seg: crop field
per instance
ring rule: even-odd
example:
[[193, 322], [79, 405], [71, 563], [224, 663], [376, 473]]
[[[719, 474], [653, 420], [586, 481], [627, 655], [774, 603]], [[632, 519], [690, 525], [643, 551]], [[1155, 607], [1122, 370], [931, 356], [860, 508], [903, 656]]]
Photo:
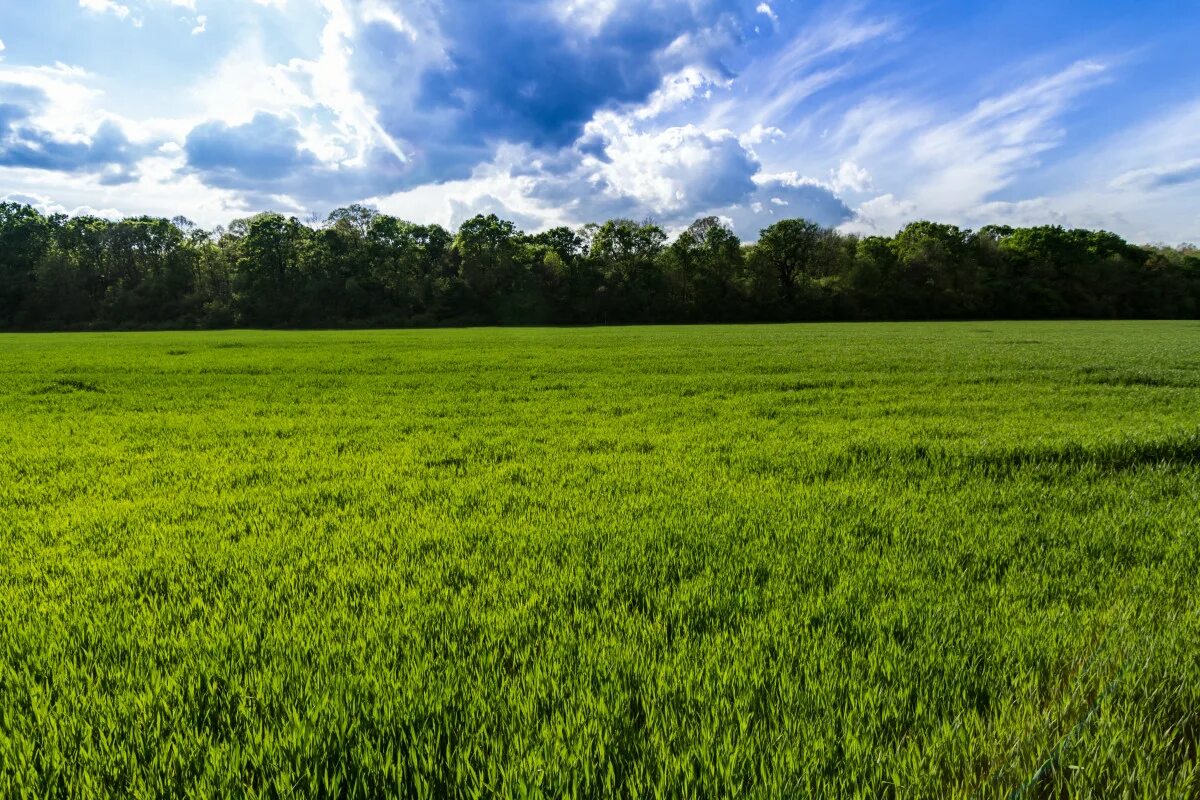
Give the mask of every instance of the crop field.
[[1200, 797], [1200, 323], [982, 323], [637, 328], [0, 335], [0, 797]]

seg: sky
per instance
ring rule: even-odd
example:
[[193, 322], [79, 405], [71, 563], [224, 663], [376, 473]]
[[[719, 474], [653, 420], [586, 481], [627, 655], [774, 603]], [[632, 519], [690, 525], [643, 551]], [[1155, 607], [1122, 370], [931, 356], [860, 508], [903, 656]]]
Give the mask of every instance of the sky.
[[889, 234], [918, 218], [977, 228], [985, 224], [1055, 224], [1112, 230], [1136, 242], [1200, 242], [1200, 4], [1191, 0], [1021, 0], [822, 3], [803, 0], [0, 0], [0, 198], [69, 214], [185, 216], [208, 228], [269, 209], [309, 219], [356, 201], [416, 222], [453, 226], [476, 213], [498, 213], [529, 231], [618, 217], [652, 220], [674, 232], [699, 216], [720, 215], [747, 241], [778, 219], [801, 216], [848, 232]]

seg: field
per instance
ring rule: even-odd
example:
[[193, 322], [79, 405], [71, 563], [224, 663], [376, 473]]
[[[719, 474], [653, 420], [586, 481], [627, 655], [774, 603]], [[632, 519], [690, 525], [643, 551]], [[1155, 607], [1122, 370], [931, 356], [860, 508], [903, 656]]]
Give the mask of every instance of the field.
[[991, 323], [659, 328], [0, 335], [0, 797], [1020, 797], [1200, 797], [1200, 323]]

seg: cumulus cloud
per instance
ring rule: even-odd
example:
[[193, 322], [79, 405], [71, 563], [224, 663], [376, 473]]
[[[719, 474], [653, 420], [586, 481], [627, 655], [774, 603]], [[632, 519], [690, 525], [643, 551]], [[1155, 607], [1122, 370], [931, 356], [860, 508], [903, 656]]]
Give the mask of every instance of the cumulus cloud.
[[832, 178], [831, 182], [834, 189], [840, 192], [851, 191], [860, 193], [871, 189], [871, 177], [868, 171], [851, 161], [843, 161], [836, 170], [832, 172]]
[[[618, 216], [651, 218], [670, 229], [680, 229], [699, 216], [717, 215], [727, 219], [738, 234], [753, 240], [760, 229], [782, 218], [800, 215], [826, 225], [836, 225], [848, 219], [852, 213], [830, 185], [794, 174], [767, 175], [748, 144], [774, 135], [760, 128], [739, 134], [727, 129], [708, 129], [692, 124], [662, 128], [644, 126], [646, 118], [635, 109], [628, 113], [601, 112], [588, 124], [574, 148], [552, 159], [524, 158], [533, 165], [520, 171], [524, 195], [551, 209], [557, 209], [580, 221]], [[519, 163], [521, 155], [511, 154], [510, 160]]]
[[543, 217], [523, 213], [509, 206], [493, 195], [485, 194], [467, 201], [456, 198], [449, 199], [449, 211], [448, 224], [451, 229], [457, 228], [461, 223], [478, 215], [494, 214], [503, 219], [513, 222], [519, 228], [526, 231], [535, 231], [546, 226]]
[[183, 146], [184, 166], [180, 173], [199, 177], [206, 185], [240, 192], [253, 204], [269, 207], [284, 205], [296, 213], [350, 203], [383, 193], [400, 183], [401, 177], [396, 173], [403, 168], [385, 152], [375, 152], [362, 164], [325, 163], [306, 147], [295, 120], [285, 116], [261, 112], [245, 123], [232, 125], [217, 121], [204, 122], [189, 133]]
[[715, 208], [709, 211], [726, 217], [733, 229], [746, 241], [756, 241], [760, 231], [782, 219], [801, 217], [828, 227], [836, 227], [852, 218], [853, 212], [829, 185], [815, 179], [793, 176], [758, 176], [755, 191], [738, 203], [721, 211]]
[[[833, 182], [764, 184], [757, 148], [783, 140], [785, 132], [765, 119], [719, 124], [703, 116], [730, 96], [736, 76], [725, 64], [762, 13], [737, 0], [612, 0], [584, 3], [538, 0], [482, 5], [469, 0], [316, 0], [325, 16], [315, 56], [277, 61], [251, 30], [189, 92], [200, 118], [157, 121], [173, 136], [154, 145], [176, 176], [240, 196], [242, 203], [317, 209], [369, 198], [440, 196], [450, 219], [481, 209], [506, 209], [528, 226], [622, 215], [657, 218], [667, 225], [686, 224], [694, 215], [730, 211], [752, 231], [784, 209], [811, 213], [832, 224], [848, 214]], [[83, 0], [90, 11], [132, 18], [159, 2], [197, 12], [194, 0]], [[843, 26], [828, 26], [812, 43], [821, 54], [844, 47], [831, 40], [861, 41]], [[122, 153], [111, 122], [96, 138], [98, 145]], [[416, 191], [432, 185], [455, 186], [461, 196], [447, 199], [443, 191]], [[192, 34], [206, 32], [208, 16], [195, 15]], [[804, 62], [789, 48], [793, 76]], [[89, 117], [84, 103], [75, 103], [76, 119]], [[75, 130], [72, 142], [88, 138], [89, 132]]]
[[102, 121], [90, 132], [68, 137], [60, 135], [37, 124], [36, 113], [48, 104], [47, 94], [37, 86], [0, 82], [0, 166], [40, 170], [99, 173], [104, 181], [115, 184], [135, 179], [135, 166], [148, 147], [132, 143], [118, 124], [110, 120]]
[[[719, 58], [733, 45], [741, 4], [729, 1], [659, 0], [648, 7], [624, 0], [590, 6], [583, 19], [563, 13], [563, 4], [543, 0], [497, 5], [451, 0], [437, 5], [386, 0], [320, 0], [327, 16], [318, 57], [271, 64], [254, 40], [244, 43], [192, 92], [210, 118], [188, 136], [188, 169], [217, 186], [253, 191], [256, 182], [288, 186], [292, 197], [317, 197], [330, 190], [360, 185], [386, 195], [428, 183], [467, 179], [508, 143], [520, 144], [532, 158], [570, 176], [555, 181], [606, 195], [595, 208], [644, 207], [668, 215], [702, 204], [736, 200], [753, 189], [754, 157], [730, 132], [656, 123], [659, 118], [728, 87], [732, 77]], [[255, 146], [255, 140], [272, 142], [271, 154]], [[242, 87], [230, 98], [229, 85]]]
[[366, 24], [359, 37], [365, 46], [355, 49], [355, 73], [366, 93], [378, 101], [382, 126], [397, 139], [413, 142], [417, 176], [462, 177], [491, 154], [497, 141], [522, 142], [539, 149], [566, 147], [576, 140], [598, 111], [641, 105], [643, 115], [654, 116], [731, 77], [720, 58], [736, 44], [740, 3], [663, 0], [648, 4], [623, 0], [594, 5], [580, 18], [571, 13], [570, 3], [538, 2], [480, 4], [471, 0], [445, 0], [434, 14], [428, 5], [404, 5], [405, 29], [379, 23]]
[[754, 189], [753, 177], [760, 167], [732, 132], [727, 130], [705, 131], [693, 125], [675, 127], [653, 132], [635, 130], [628, 120], [613, 114], [604, 114], [588, 126], [587, 133], [604, 141], [603, 156], [590, 155], [583, 158], [581, 168], [593, 186], [611, 194], [628, 197], [663, 214], [672, 215], [686, 209], [703, 208], [737, 202]]
[[842, 231], [863, 234], [892, 233], [918, 217], [917, 206], [910, 201], [902, 200], [889, 192], [865, 201], [854, 210], [853, 217], [845, 221], [841, 227]]
[[314, 155], [301, 147], [301, 138], [293, 123], [283, 117], [260, 112], [247, 124], [231, 126], [221, 122], [209, 122], [196, 127], [188, 136], [184, 147], [189, 167], [204, 176], [209, 183], [225, 188], [254, 188], [284, 180], [301, 170], [311, 169], [320, 164]]

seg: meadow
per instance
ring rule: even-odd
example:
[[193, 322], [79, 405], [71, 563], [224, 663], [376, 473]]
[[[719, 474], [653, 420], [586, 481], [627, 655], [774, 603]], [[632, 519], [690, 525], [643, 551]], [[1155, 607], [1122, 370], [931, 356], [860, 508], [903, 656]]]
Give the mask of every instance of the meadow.
[[1200, 797], [1200, 324], [1193, 322], [981, 322], [694, 327], [0, 335], [0, 797]]

